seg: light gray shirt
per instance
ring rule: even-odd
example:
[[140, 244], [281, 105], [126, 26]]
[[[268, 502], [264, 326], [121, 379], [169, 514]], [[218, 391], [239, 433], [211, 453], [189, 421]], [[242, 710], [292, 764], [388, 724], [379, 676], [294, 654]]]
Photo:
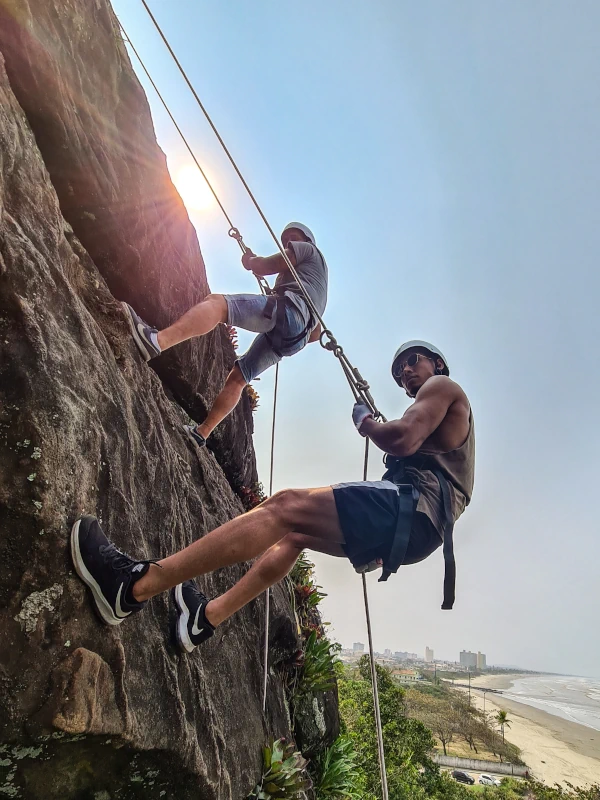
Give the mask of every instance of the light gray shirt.
[[[328, 268], [324, 258], [317, 247], [308, 242], [291, 241], [288, 245], [294, 252], [296, 259], [296, 271], [307, 293], [320, 315], [324, 313], [327, 302], [328, 280]], [[304, 301], [302, 291], [288, 268], [287, 269], [278, 275], [274, 288], [280, 293], [284, 293], [297, 308], [305, 315], [308, 323], [307, 307]]]

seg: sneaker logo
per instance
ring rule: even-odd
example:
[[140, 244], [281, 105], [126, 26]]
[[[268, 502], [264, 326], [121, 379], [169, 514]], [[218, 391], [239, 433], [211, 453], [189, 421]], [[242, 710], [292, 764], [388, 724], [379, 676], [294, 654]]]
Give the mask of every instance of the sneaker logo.
[[130, 611], [126, 612], [122, 609], [121, 602], [121, 594], [123, 589], [124, 583], [121, 583], [117, 595], [115, 604], [116, 608], [115, 616], [120, 619], [124, 619], [133, 612]]
[[144, 565], [143, 563], [138, 563], [133, 567], [131, 571], [134, 572], [139, 572], [143, 569]]
[[146, 338], [145, 335], [145, 326], [140, 323], [138, 323], [137, 326], [138, 331], [142, 337]]
[[193, 625], [192, 626], [192, 635], [196, 636], [201, 634], [204, 630], [204, 628], [198, 628], [197, 625], [199, 617], [200, 611], [202, 610], [202, 606], [199, 606], [197, 610]]

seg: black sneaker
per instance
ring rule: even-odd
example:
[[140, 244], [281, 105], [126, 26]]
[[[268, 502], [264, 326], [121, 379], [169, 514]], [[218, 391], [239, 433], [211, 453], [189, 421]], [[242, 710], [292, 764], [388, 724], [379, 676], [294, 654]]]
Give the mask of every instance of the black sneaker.
[[185, 652], [191, 652], [201, 643], [213, 636], [215, 628], [207, 619], [204, 612], [209, 601], [198, 589], [194, 581], [190, 580], [178, 585], [173, 589], [173, 598], [177, 608], [178, 616], [176, 628], [176, 638], [179, 648]]
[[206, 446], [206, 440], [198, 431], [196, 425], [184, 425], [184, 429], [190, 440], [196, 444], [201, 448]]
[[71, 553], [76, 572], [91, 590], [98, 611], [104, 623], [116, 626], [133, 613], [140, 611], [146, 603], [133, 600], [130, 590], [134, 583], [148, 571], [150, 562], [143, 560], [134, 560], [118, 550], [107, 538], [95, 517], [91, 516], [83, 516], [73, 525], [71, 536]]
[[126, 312], [133, 338], [142, 356], [146, 362], [156, 357], [161, 354], [161, 350], [156, 340], [157, 329], [147, 325], [142, 318], [138, 316], [131, 306], [124, 302], [121, 304]]

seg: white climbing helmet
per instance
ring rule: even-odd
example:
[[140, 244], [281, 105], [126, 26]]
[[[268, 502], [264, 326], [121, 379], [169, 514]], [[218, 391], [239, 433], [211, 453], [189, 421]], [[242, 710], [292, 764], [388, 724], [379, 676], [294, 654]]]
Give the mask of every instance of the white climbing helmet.
[[281, 236], [283, 237], [283, 235], [287, 230], [294, 229], [301, 231], [308, 239], [312, 244], [316, 246], [316, 241], [314, 235], [310, 229], [302, 223], [295, 222], [291, 222], [286, 225], [282, 232]]
[[395, 381], [400, 385], [402, 385], [400, 380], [394, 376], [394, 368], [399, 358], [407, 351], [412, 348], [420, 348], [424, 349], [430, 353], [432, 357], [440, 358], [445, 363], [441, 374], [448, 376], [450, 374], [447, 360], [439, 348], [436, 347], [430, 343], [422, 340], [411, 340], [402, 344], [395, 353], [391, 370]]

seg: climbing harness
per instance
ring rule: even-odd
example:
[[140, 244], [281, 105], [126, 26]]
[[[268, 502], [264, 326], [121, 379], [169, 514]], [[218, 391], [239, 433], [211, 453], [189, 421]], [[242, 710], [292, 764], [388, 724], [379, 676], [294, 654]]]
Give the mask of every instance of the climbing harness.
[[[312, 325], [320, 324], [322, 329], [319, 339], [321, 346], [332, 353], [338, 360], [356, 401], [363, 403], [368, 407], [374, 418], [386, 422], [385, 418], [377, 409], [368, 384], [359, 371], [350, 361], [314, 304], [299, 275], [274, 231], [219, 132], [201, 101], [146, 1], [141, 0], [144, 7], [235, 171], [277, 247], [289, 271], [302, 292], [303, 298], [310, 312]], [[120, 21], [119, 25], [126, 41], [130, 45], [142, 68], [229, 224], [228, 235], [237, 241], [242, 253], [246, 253], [248, 249], [239, 230], [236, 228], [173, 115]], [[383, 800], [388, 800], [387, 778], [379, 700], [366, 579], [363, 573], [362, 579], [368, 637], [374, 707]], [[264, 277], [255, 275], [262, 293], [276, 304], [276, 325], [282, 330], [286, 299], [273, 291]], [[266, 707], [268, 671], [269, 618], [270, 594], [267, 588], [265, 607], [265, 628], [263, 678], [263, 712]], [[273, 488], [273, 475], [276, 411], [278, 383], [278, 364], [276, 364], [271, 442], [269, 492], [271, 496]], [[367, 437], [365, 445], [363, 480], [367, 480], [369, 449], [369, 441]], [[299, 339], [307, 335], [305, 330]]]
[[404, 560], [412, 526], [413, 518], [419, 496], [419, 490], [407, 481], [406, 466], [412, 466], [420, 471], [429, 470], [434, 474], [439, 484], [442, 497], [444, 517], [443, 522], [443, 552], [445, 568], [442, 610], [452, 610], [455, 598], [455, 587], [456, 569], [453, 546], [453, 534], [454, 522], [449, 483], [447, 478], [435, 463], [429, 461], [426, 455], [422, 454], [402, 458], [386, 454], [384, 462], [387, 469], [381, 479], [394, 482], [399, 491], [399, 512], [397, 525], [391, 549], [386, 561], [379, 581], [387, 581], [391, 573], [396, 573]]

